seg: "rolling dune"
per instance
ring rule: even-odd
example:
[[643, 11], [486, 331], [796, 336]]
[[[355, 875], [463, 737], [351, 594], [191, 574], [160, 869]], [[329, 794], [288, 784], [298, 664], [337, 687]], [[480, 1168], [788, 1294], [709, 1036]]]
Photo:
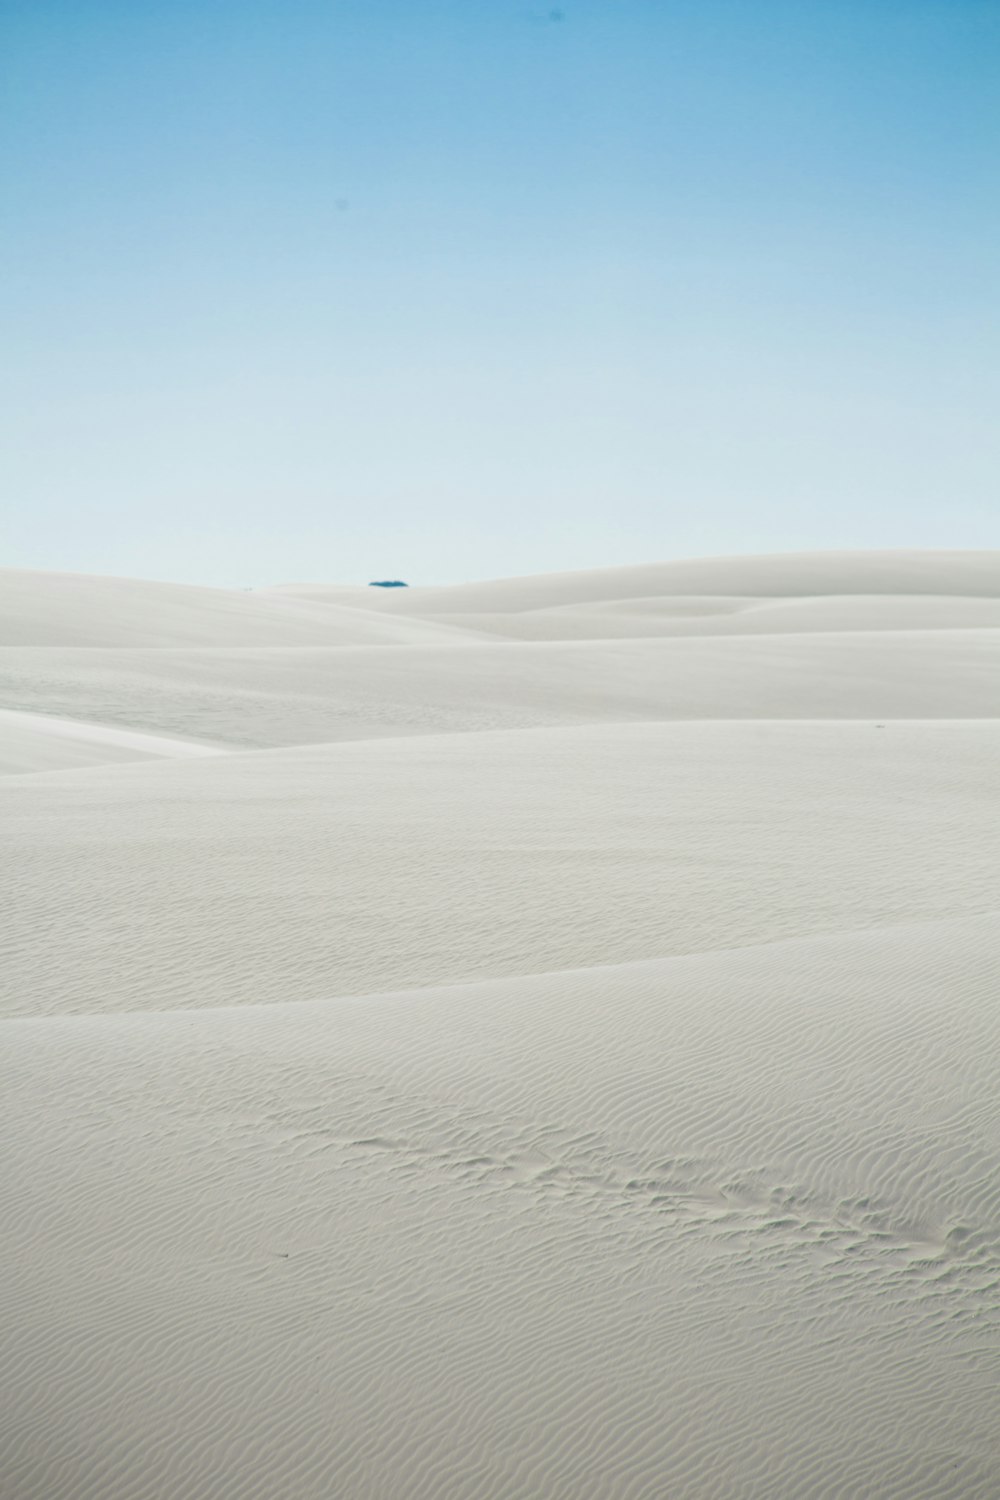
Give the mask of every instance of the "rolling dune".
[[422, 621], [394, 622], [337, 606], [281, 597], [271, 593], [228, 590], [86, 575], [0, 570], [0, 639], [4, 646], [51, 647], [128, 647], [329, 645], [402, 643], [453, 639], [455, 630]]
[[112, 762], [166, 758], [183, 758], [223, 753], [219, 748], [200, 742], [167, 738], [115, 727], [5, 709], [0, 709], [0, 775], [78, 768]]
[[1000, 598], [999, 553], [987, 551], [900, 551], [834, 552], [698, 559], [497, 580], [437, 588], [344, 590], [321, 585], [288, 585], [264, 592], [317, 602], [330, 597], [396, 614], [515, 612], [559, 606], [654, 597], [675, 600], [693, 596], [749, 598], [795, 598], [873, 595], [941, 597]]
[[0, 814], [10, 850], [1, 878], [7, 919], [1, 939], [4, 1007], [11, 1014], [159, 1009], [294, 1000], [598, 964], [1000, 908], [999, 724], [991, 721], [838, 723], [710, 722], [414, 737], [91, 770], [0, 782]]
[[7, 1500], [326, 1500], [701, 1500], [711, 1498], [989, 1500], [1000, 1492], [995, 1360], [1000, 1329], [1000, 553], [843, 554], [682, 562], [435, 589], [384, 591], [305, 585], [249, 593], [48, 574], [0, 579], [0, 818], [3, 828], [0, 1240], [0, 1494]]
[[761, 599], [726, 596], [662, 596], [629, 598], [498, 613], [440, 614], [437, 620], [521, 640], [590, 640], [640, 638], [646, 636], [683, 636], [805, 634], [812, 632], [942, 630], [1000, 626], [1000, 599], [952, 596], [897, 595], [859, 595]]
[[1000, 711], [995, 629], [968, 629], [782, 634], [736, 637], [525, 642], [482, 640], [457, 647], [295, 648], [172, 650], [0, 649], [0, 691], [7, 706], [21, 711], [100, 722], [169, 737], [204, 739], [242, 749], [415, 735], [629, 722], [723, 719], [993, 719]]

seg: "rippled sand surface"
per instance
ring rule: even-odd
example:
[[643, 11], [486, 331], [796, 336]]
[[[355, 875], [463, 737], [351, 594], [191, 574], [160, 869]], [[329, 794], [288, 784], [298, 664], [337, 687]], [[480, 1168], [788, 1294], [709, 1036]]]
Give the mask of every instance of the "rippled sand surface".
[[250, 594], [36, 574], [7, 595], [14, 624], [0, 653], [0, 817], [5, 832], [0, 1201], [0, 1495], [11, 1500], [319, 1500], [332, 1495], [376, 1500], [657, 1500], [662, 1497], [991, 1497], [999, 1495], [1000, 1221], [1000, 556], [899, 553], [718, 560], [380, 595], [313, 585]]

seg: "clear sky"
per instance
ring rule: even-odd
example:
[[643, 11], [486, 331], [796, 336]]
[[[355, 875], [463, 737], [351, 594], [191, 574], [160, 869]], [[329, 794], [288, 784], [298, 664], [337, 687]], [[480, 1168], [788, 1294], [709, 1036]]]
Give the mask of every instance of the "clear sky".
[[396, 0], [0, 0], [2, 90], [3, 562], [241, 586], [305, 578], [434, 582], [695, 555], [831, 547], [1000, 546], [1000, 2], [993, 0]]

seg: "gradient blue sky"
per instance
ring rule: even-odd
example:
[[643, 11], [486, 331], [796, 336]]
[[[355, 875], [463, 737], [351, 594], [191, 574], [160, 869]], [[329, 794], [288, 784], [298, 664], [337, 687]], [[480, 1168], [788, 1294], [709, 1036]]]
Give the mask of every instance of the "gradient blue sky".
[[704, 554], [830, 547], [999, 545], [1000, 3], [980, 0], [494, 0], [0, 0], [2, 74], [4, 563], [238, 585], [295, 579], [443, 581]]

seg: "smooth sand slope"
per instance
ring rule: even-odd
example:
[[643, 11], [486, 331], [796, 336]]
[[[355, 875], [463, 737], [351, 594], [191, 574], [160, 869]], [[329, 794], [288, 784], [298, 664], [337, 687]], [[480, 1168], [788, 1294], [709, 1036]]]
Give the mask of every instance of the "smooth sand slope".
[[4, 831], [0, 1083], [4, 1162], [0, 1177], [0, 1495], [5, 1500], [328, 1500], [964, 1499], [1000, 1495], [996, 1368], [1000, 1316], [1000, 553], [895, 553], [709, 560], [440, 589], [356, 590], [308, 585], [250, 594], [58, 575], [0, 578], [0, 819]]
[[52, 715], [0, 709], [0, 775], [85, 767], [112, 762], [166, 758], [187, 758], [223, 753], [221, 749], [201, 742], [174, 739], [103, 725], [58, 718]]
[[670, 636], [808, 635], [813, 632], [940, 630], [1000, 626], [1000, 599], [898, 594], [792, 598], [746, 598], [707, 596], [632, 598], [520, 611], [440, 614], [435, 619], [485, 633], [521, 640], [606, 640]]
[[973, 629], [790, 634], [707, 639], [540, 642], [481, 641], [459, 647], [153, 650], [0, 649], [0, 691], [7, 706], [31, 712], [107, 723], [172, 737], [208, 739], [238, 749], [398, 736], [626, 722], [726, 719], [994, 718], [1000, 711], [997, 630]]
[[517, 612], [561, 606], [659, 598], [665, 610], [681, 606], [686, 598], [795, 599], [865, 596], [922, 596], [926, 598], [1000, 598], [1000, 552], [980, 551], [933, 551], [837, 552], [698, 559], [498, 580], [438, 588], [402, 589], [345, 589], [320, 585], [289, 585], [265, 592], [315, 602], [330, 598], [398, 614]]
[[3, 1009], [16, 1015], [270, 1003], [593, 965], [1000, 908], [1000, 724], [994, 721], [886, 723], [726, 723], [626, 725], [398, 739], [54, 774], [0, 782], [0, 814], [9, 852], [0, 879], [7, 918], [0, 939]]
[[447, 627], [423, 622], [394, 622], [340, 607], [266, 594], [86, 575], [0, 570], [0, 642], [5, 646], [93, 647], [248, 646], [377, 644], [449, 639], [456, 633]]

